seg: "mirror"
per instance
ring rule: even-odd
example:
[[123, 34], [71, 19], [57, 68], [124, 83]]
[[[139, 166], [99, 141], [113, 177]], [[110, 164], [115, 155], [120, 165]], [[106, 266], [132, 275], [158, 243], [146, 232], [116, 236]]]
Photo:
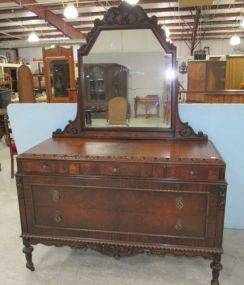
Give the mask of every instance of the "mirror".
[[65, 60], [54, 60], [49, 62], [49, 66], [51, 81], [51, 91], [52, 97], [68, 97], [69, 95], [70, 82], [69, 73], [69, 64], [68, 60], [63, 59]]
[[202, 132], [196, 134], [189, 124], [181, 121], [178, 112], [178, 92], [179, 87], [174, 77], [174, 70], [176, 66], [176, 47], [166, 40], [165, 31], [161, 29], [156, 16], [148, 17], [142, 6], [131, 6], [123, 0], [118, 7], [111, 7], [105, 14], [103, 18], [94, 20], [94, 26], [87, 35], [87, 43], [78, 50], [79, 69], [77, 105], [77, 114], [74, 120], [68, 122], [64, 129], [58, 129], [53, 133], [53, 137], [64, 137], [138, 139], [207, 139]]
[[137, 29], [133, 30], [117, 30], [101, 31], [95, 43], [87, 56], [83, 56], [84, 85], [85, 127], [89, 128], [119, 127], [138, 128], [170, 128], [172, 123], [171, 120], [171, 109], [173, 82], [174, 77], [173, 70], [173, 57], [171, 53], [166, 53], [154, 34], [151, 29]]

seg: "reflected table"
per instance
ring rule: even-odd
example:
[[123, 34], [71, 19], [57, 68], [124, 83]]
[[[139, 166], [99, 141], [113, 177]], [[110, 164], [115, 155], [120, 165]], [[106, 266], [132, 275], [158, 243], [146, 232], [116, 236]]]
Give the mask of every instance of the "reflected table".
[[157, 95], [147, 95], [146, 97], [136, 96], [134, 99], [134, 105], [135, 119], [137, 116], [138, 103], [142, 103], [144, 105], [145, 115], [146, 120], [149, 116], [148, 111], [150, 104], [154, 104], [156, 108], [157, 112], [157, 117], [159, 117], [159, 111], [160, 107], [159, 96]]
[[106, 113], [107, 111], [107, 109], [105, 108], [92, 107], [90, 108], [86, 108], [85, 113], [85, 119], [86, 125], [92, 125], [92, 113]]

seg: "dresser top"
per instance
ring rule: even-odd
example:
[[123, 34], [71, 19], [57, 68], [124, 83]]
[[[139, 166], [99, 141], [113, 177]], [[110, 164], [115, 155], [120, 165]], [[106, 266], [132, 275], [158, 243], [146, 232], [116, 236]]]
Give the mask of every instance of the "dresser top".
[[23, 158], [39, 158], [62, 159], [103, 160], [124, 160], [131, 161], [135, 160], [156, 161], [173, 161], [186, 160], [204, 162], [223, 163], [223, 159], [210, 141], [166, 141], [144, 140], [124, 140], [102, 139], [91, 139], [69, 138], [51, 138], [32, 148], [18, 157]]

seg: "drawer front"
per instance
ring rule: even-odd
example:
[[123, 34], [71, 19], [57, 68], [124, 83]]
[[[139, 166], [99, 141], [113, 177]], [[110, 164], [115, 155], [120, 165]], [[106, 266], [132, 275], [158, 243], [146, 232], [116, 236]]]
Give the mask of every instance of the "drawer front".
[[111, 179], [105, 177], [95, 178], [64, 177], [50, 176], [23, 176], [24, 201], [25, 213], [22, 218], [23, 223], [27, 222], [27, 232], [31, 234], [44, 235], [64, 236], [111, 241], [137, 242], [151, 244], [159, 244], [192, 245], [209, 247], [217, 244], [221, 247], [224, 202], [225, 184], [199, 183], [195, 182], [189, 183], [161, 182], [157, 180], [121, 179], [123, 178]]
[[94, 162], [85, 162], [81, 163], [77, 162], [45, 160], [23, 160], [22, 165], [23, 173], [39, 173], [70, 174], [76, 175], [80, 174], [83, 176], [102, 176], [141, 177], [150, 178], [173, 179], [196, 181], [198, 180], [215, 181], [223, 179], [224, 170], [219, 167], [211, 165], [193, 165], [185, 164], [179, 165], [175, 164], [162, 164], [140, 163], [133, 162], [129, 163], [123, 162], [100, 162], [102, 161]]
[[83, 175], [105, 176], [126, 176], [145, 177], [151, 177], [152, 175], [152, 165], [150, 164], [143, 164], [129, 163], [97, 162], [85, 162], [81, 164], [80, 165], [80, 173]]
[[26, 160], [22, 161], [23, 172], [26, 173], [46, 173], [65, 174], [79, 174], [79, 165], [78, 163], [70, 162], [57, 161], [39, 160]]
[[217, 181], [221, 179], [221, 175], [220, 174], [221, 170], [219, 167], [206, 165], [207, 166], [189, 165], [156, 165], [158, 166], [154, 166], [153, 173], [153, 177], [158, 177], [172, 179], [196, 180], [204, 180]]
[[168, 165], [166, 164], [158, 165], [138, 163], [130, 163], [96, 162], [88, 162], [80, 164], [80, 172], [82, 175], [101, 176], [121, 176], [155, 178], [175, 179], [192, 180], [204, 180], [217, 181], [221, 179], [221, 170], [219, 167], [211, 166], [185, 165]]
[[46, 187], [37, 186], [33, 188], [33, 198], [35, 213], [35, 224], [52, 226], [99, 230], [97, 231], [122, 232], [135, 234], [174, 235], [180, 236], [185, 235], [191, 237], [204, 237], [206, 233], [206, 221], [207, 195], [172, 193], [161, 191], [148, 192], [129, 189], [121, 191], [115, 189], [89, 188], [84, 188]]

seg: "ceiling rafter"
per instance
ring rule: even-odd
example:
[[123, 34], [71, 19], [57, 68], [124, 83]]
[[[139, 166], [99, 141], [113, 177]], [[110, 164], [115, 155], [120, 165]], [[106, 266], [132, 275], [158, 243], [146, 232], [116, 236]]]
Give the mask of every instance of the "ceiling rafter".
[[[79, 17], [73, 20], [68, 20], [63, 17], [63, 5], [61, 1], [55, 0], [0, 0], [0, 42], [4, 44], [4, 40], [15, 41], [16, 36], [24, 40], [31, 30], [37, 31], [40, 38], [44, 39], [59, 37], [67, 31], [67, 25], [84, 39], [93, 26], [95, 18], [102, 18], [108, 9], [112, 6], [117, 6], [122, 0], [78, 0], [78, 7]], [[234, 0], [217, 0], [210, 6], [198, 7], [201, 11], [198, 25], [202, 28], [195, 30], [195, 41], [194, 48], [198, 45], [200, 40], [211, 38], [228, 38], [237, 31], [240, 37], [244, 37], [244, 29], [240, 29], [240, 21], [244, 11], [244, 3], [238, 2]], [[159, 25], [170, 29], [171, 34], [170, 39], [185, 41], [189, 46], [190, 51], [192, 47], [192, 39], [194, 39], [194, 30], [196, 22], [196, 7], [188, 7], [180, 8], [178, 0], [140, 0], [139, 4], [145, 9], [149, 16], [153, 15], [157, 16]], [[61, 28], [47, 22], [47, 13], [51, 13], [62, 21]], [[67, 35], [66, 40], [71, 36]], [[69, 42], [79, 42], [74, 40]], [[33, 7], [37, 9], [34, 12]], [[48, 12], [42, 12], [43, 10]]]
[[[39, 18], [43, 19], [52, 25], [64, 34], [72, 39], [77, 39], [84, 40], [85, 36], [74, 28], [74, 27], [55, 14], [51, 11], [39, 5], [37, 1], [31, 0], [12, 0], [15, 2], [23, 6], [27, 9], [36, 14]], [[32, 4], [33, 5], [28, 5], [28, 4]], [[24, 5], [27, 4], [26, 6]]]
[[201, 14], [201, 9], [196, 9], [196, 13], [194, 19], [194, 24], [192, 32], [191, 46], [190, 53], [192, 56], [196, 45], [197, 33], [200, 20]]

